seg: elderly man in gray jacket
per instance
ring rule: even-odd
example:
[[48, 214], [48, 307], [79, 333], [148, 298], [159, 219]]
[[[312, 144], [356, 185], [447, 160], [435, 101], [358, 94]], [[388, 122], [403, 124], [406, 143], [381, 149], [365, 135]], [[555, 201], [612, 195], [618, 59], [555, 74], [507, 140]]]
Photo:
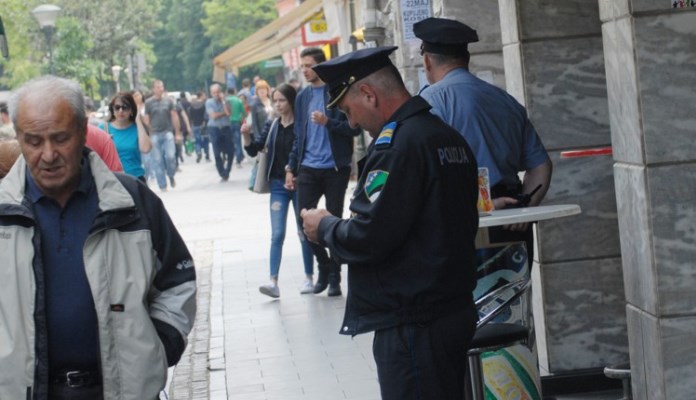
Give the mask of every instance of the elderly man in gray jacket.
[[109, 399], [155, 399], [165, 385], [168, 366], [176, 364], [184, 350], [195, 316], [196, 274], [191, 256], [158, 197], [142, 183], [126, 175], [112, 173], [95, 153], [84, 147], [87, 123], [81, 90], [75, 82], [50, 76], [31, 81], [15, 92], [10, 102], [10, 109], [22, 154], [0, 185], [0, 276], [3, 282], [0, 303], [0, 399]]

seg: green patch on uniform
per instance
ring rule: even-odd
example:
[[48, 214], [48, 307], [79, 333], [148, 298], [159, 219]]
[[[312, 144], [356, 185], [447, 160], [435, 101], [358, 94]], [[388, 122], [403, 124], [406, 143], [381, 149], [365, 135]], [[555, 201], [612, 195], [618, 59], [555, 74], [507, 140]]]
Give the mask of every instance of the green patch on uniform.
[[386, 183], [387, 179], [389, 175], [389, 172], [381, 170], [375, 170], [369, 172], [365, 181], [364, 190], [370, 202], [376, 201], [380, 195]]

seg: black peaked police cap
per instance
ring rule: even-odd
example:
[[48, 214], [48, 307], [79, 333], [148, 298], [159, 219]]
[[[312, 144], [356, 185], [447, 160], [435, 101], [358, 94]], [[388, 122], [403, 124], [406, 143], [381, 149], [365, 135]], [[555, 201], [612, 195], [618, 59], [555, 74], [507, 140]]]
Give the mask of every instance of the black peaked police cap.
[[458, 21], [449, 19], [430, 17], [418, 22], [413, 25], [413, 29], [414, 35], [423, 41], [421, 49], [430, 53], [448, 55], [463, 55], [468, 53], [467, 44], [479, 41], [477, 33], [474, 29]]
[[399, 47], [394, 46], [386, 47], [366, 48], [351, 52], [321, 63], [313, 67], [313, 69], [324, 83], [328, 85], [329, 97], [329, 103], [326, 107], [330, 109], [336, 106], [340, 99], [345, 95], [352, 84], [385, 67], [392, 65], [389, 55]]

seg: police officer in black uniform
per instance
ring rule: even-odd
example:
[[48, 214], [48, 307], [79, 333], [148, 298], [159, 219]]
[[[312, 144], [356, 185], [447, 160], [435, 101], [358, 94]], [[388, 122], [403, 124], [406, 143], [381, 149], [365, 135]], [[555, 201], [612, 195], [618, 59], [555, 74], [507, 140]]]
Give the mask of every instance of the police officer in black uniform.
[[337, 107], [346, 114], [351, 127], [361, 126], [374, 138], [367, 155], [360, 163], [360, 178], [351, 202], [352, 218], [340, 219], [323, 210], [302, 210], [303, 228], [309, 239], [329, 248], [338, 262], [348, 264], [348, 293], [344, 321], [339, 333], [351, 335], [375, 331], [373, 350], [383, 399], [463, 399], [468, 345], [473, 335], [477, 318], [472, 296], [475, 285], [474, 241], [478, 226], [477, 197], [477, 165], [470, 149], [460, 134], [429, 112], [430, 106], [419, 96], [411, 97], [388, 57], [397, 47], [361, 49], [313, 67], [321, 79], [328, 84], [331, 100], [328, 107]]

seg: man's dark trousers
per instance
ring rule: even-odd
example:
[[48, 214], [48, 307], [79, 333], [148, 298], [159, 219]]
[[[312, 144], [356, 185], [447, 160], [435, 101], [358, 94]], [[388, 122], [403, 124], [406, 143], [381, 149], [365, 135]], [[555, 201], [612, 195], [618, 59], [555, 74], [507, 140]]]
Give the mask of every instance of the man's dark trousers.
[[[300, 209], [307, 209], [316, 208], [321, 197], [325, 197], [326, 208], [331, 214], [340, 218], [343, 213], [345, 194], [350, 175], [350, 166], [338, 168], [318, 169], [304, 166], [300, 166], [297, 177], [298, 203]], [[319, 245], [310, 242], [310, 246], [317, 260], [319, 275], [317, 282], [318, 287], [327, 284], [338, 285], [340, 281], [340, 265], [331, 260], [325, 248]]]
[[464, 309], [424, 323], [414, 323], [401, 325], [376, 331], [373, 342], [373, 353], [376, 364], [382, 399], [391, 400], [464, 399], [467, 365], [467, 351], [474, 334], [477, 314], [473, 305]]
[[[217, 170], [221, 178], [228, 180], [232, 165], [234, 152], [234, 144], [232, 136], [232, 132], [229, 126], [217, 127], [207, 126], [213, 146], [213, 153]], [[223, 163], [222, 154], [226, 153], [226, 162]]]

